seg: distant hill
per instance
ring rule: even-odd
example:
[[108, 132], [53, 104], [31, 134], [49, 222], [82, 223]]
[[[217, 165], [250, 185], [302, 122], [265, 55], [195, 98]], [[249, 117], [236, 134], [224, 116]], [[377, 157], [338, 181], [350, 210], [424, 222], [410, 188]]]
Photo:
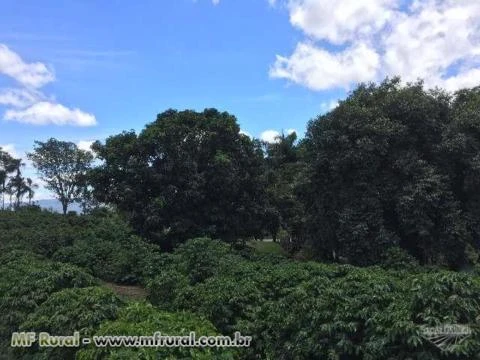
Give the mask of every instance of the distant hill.
[[[43, 200], [38, 200], [34, 202], [42, 208], [52, 210], [52, 211], [61, 213], [62, 211], [62, 207], [61, 202], [55, 199], [41, 199]], [[80, 205], [81, 204], [75, 203], [73, 204], [72, 204], [68, 207], [68, 211], [76, 211], [77, 213], [81, 213], [82, 211]]]

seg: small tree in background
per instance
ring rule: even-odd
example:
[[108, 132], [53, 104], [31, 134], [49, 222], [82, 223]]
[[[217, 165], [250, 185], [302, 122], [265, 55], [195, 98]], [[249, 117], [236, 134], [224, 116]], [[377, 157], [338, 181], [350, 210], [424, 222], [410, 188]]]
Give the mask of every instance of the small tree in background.
[[0, 193], [2, 197], [2, 202], [1, 209], [5, 210], [5, 195], [9, 195], [9, 200], [8, 207], [16, 210], [21, 206], [23, 197], [27, 194], [29, 201], [30, 206], [34, 195], [34, 190], [39, 187], [29, 178], [22, 177], [22, 168], [25, 164], [19, 159], [12, 157], [9, 153], [4, 151], [0, 147]]
[[7, 194], [7, 187], [9, 175], [15, 171], [14, 160], [15, 160], [9, 153], [4, 151], [0, 147], [0, 192], [2, 195], [2, 209], [5, 209], [5, 194]]
[[38, 184], [32, 182], [34, 181], [30, 178], [27, 178], [26, 181], [25, 185], [26, 185], [25, 189], [27, 194], [28, 200], [28, 205], [30, 206], [32, 205], [32, 201], [35, 193], [35, 190], [39, 188]]
[[53, 192], [61, 203], [63, 212], [66, 215], [69, 204], [79, 200], [86, 186], [86, 173], [90, 168], [93, 160], [93, 156], [90, 152], [79, 149], [74, 143], [62, 141], [52, 138], [45, 142], [35, 141], [34, 152], [26, 154], [38, 171], [42, 180], [46, 183], [46, 188]]

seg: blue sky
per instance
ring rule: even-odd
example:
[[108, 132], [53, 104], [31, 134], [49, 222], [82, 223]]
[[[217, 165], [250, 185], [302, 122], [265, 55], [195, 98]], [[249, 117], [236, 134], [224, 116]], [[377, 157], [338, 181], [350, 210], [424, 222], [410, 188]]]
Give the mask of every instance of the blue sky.
[[[480, 7], [475, 0], [427, 0], [422, 2], [399, 0], [374, 0], [367, 2], [348, 0], [222, 0], [104, 1], [2, 0], [0, 15], [0, 145], [21, 157], [32, 148], [34, 140], [46, 140], [50, 136], [84, 145], [128, 129], [140, 130], [159, 113], [169, 108], [202, 110], [209, 106], [235, 114], [242, 129], [257, 138], [276, 131], [295, 129], [302, 136], [309, 120], [333, 107], [359, 81], [379, 81], [386, 76], [399, 75], [410, 81], [422, 76], [429, 86], [441, 86], [451, 90], [478, 84], [480, 48], [478, 35]], [[27, 165], [26, 173], [33, 175], [33, 169]], [[38, 197], [46, 197], [46, 193], [40, 189]]]
[[[89, 127], [20, 124], [10, 121], [1, 123], [0, 144], [14, 142], [19, 148], [31, 146], [34, 140], [51, 136], [76, 141], [101, 138], [125, 129], [141, 129], [146, 123], [154, 120], [157, 113], [169, 108], [202, 110], [206, 107], [214, 107], [231, 112], [237, 117], [242, 129], [255, 136], [267, 129], [305, 128], [306, 122], [320, 112], [323, 99], [330, 99], [328, 94], [318, 93], [269, 78], [269, 68], [275, 59], [275, 54], [292, 51], [299, 36], [288, 22], [288, 13], [271, 7], [267, 1], [252, 0], [240, 1], [224, 1], [215, 6], [209, 1], [176, 0], [172, 1], [115, 1], [62, 1], [62, 6], [56, 1], [4, 1], [0, 18], [0, 41], [28, 62], [40, 61], [53, 69], [56, 79], [41, 90], [54, 95], [58, 103], [93, 114], [99, 124]], [[15, 80], [0, 76], [0, 86], [15, 86]]]

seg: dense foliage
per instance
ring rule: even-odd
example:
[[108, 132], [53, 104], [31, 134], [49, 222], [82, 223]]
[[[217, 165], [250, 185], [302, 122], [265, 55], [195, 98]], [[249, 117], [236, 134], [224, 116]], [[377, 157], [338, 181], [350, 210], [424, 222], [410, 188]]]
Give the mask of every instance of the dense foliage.
[[[93, 335], [95, 329], [99, 327], [104, 321], [115, 319], [122, 304], [118, 297], [110, 291], [100, 287], [88, 287], [84, 288], [67, 288], [52, 294], [42, 303], [35, 309], [19, 327], [19, 331], [34, 331], [38, 333], [41, 331], [45, 331], [51, 334], [60, 334], [71, 335], [75, 332], [79, 332], [81, 337]], [[35, 359], [61, 359], [63, 360], [75, 358], [75, 352], [79, 349], [63, 347], [53, 348], [41, 348], [36, 344], [30, 348], [24, 350], [20, 349], [17, 353], [22, 356], [30, 356]]]
[[469, 255], [478, 251], [480, 238], [479, 168], [480, 136], [480, 88], [458, 91], [454, 95], [440, 90], [426, 90], [421, 82], [404, 85], [396, 78], [379, 84], [360, 85], [333, 110], [309, 122], [305, 139], [297, 142], [296, 133], [282, 134], [270, 143], [262, 143], [241, 135], [234, 116], [210, 108], [202, 112], [169, 110], [161, 114], [139, 134], [127, 132], [108, 138], [105, 144], [98, 142], [93, 146], [102, 164], [91, 172], [91, 180], [97, 200], [115, 205], [140, 234], [170, 250], [175, 245], [195, 236], [208, 236], [230, 241], [248, 237], [272, 236], [274, 240], [280, 239], [285, 249], [324, 260], [365, 266], [379, 263], [393, 246], [404, 249], [422, 264], [447, 266], [456, 269], [473, 264]]
[[304, 206], [299, 195], [304, 176], [303, 172], [305, 165], [303, 161], [303, 145], [298, 143], [296, 133], [293, 132], [288, 135], [282, 134], [276, 138], [274, 142], [270, 143], [265, 143], [265, 150], [264, 173], [266, 180], [267, 207], [266, 212], [265, 230], [271, 233], [273, 240], [276, 241], [278, 234], [284, 248], [290, 252], [299, 250], [305, 239], [305, 215]]
[[92, 183], [98, 200], [116, 205], [127, 217], [136, 229], [166, 249], [191, 237], [202, 235], [208, 235], [231, 241], [243, 236], [252, 235], [260, 227], [263, 208], [262, 203], [261, 152], [247, 136], [241, 134], [235, 117], [225, 112], [221, 113], [214, 109], [208, 109], [201, 113], [190, 111], [179, 112], [171, 110], [162, 113], [138, 135], [133, 132], [126, 132], [108, 138], [105, 144], [96, 143], [92, 146], [103, 163], [92, 172]]
[[[132, 303], [121, 311], [120, 315], [116, 320], [104, 323], [96, 333], [97, 336], [106, 335], [151, 335], [160, 330], [163, 335], [189, 335], [191, 331], [204, 335], [219, 335], [210, 322], [198, 316], [184, 312], [174, 313], [159, 311], [147, 303]], [[97, 348], [93, 347], [78, 352], [78, 360], [103, 359], [113, 360], [118, 359], [194, 359], [200, 360], [219, 359], [234, 359], [235, 350], [218, 348], [163, 347], [158, 349], [145, 347], [141, 348]]]
[[1, 211], [0, 222], [1, 241], [0, 248], [4, 251], [15, 249], [28, 250], [59, 261], [71, 263], [85, 268], [87, 272], [106, 281], [112, 281], [122, 283], [137, 283], [142, 281], [146, 274], [151, 272], [151, 264], [156, 263], [156, 259], [159, 255], [159, 249], [155, 246], [142, 241], [119, 217], [112, 213], [100, 211], [94, 214], [81, 216], [72, 215], [64, 216], [34, 209], [25, 209], [17, 212]]
[[95, 285], [97, 281], [92, 277], [77, 267], [67, 264], [51, 262], [42, 257], [17, 250], [0, 254], [0, 292], [1, 296], [0, 301], [0, 335], [2, 352], [7, 352], [12, 332], [17, 331], [22, 323], [27, 319], [28, 315], [32, 313], [55, 292], [68, 288], [80, 288]]
[[[241, 354], [248, 358], [303, 359], [311, 358], [318, 359], [477, 359], [480, 352], [479, 314], [480, 278], [469, 275], [443, 271], [423, 269], [413, 264], [409, 271], [385, 269], [379, 267], [359, 268], [346, 265], [327, 265], [310, 262], [300, 263], [285, 259], [261, 257], [248, 259], [232, 252], [216, 262], [192, 261], [191, 253], [196, 250], [198, 258], [208, 257], [214, 247], [222, 254], [225, 250], [225, 245], [213, 241], [204, 252], [207, 239], [196, 239], [189, 242], [162, 262], [164, 273], [153, 279], [149, 285], [151, 302], [165, 309], [185, 309], [206, 316], [223, 334], [232, 334], [235, 330], [253, 336], [253, 347]], [[474, 333], [459, 345], [442, 352], [421, 335], [424, 326], [434, 326], [442, 324], [469, 324]], [[204, 274], [201, 281], [190, 275], [193, 269]], [[196, 264], [191, 269], [187, 264]]]
[[[148, 304], [127, 303], [102, 285], [101, 281], [92, 277], [89, 273], [111, 281], [145, 281], [156, 273], [162, 271], [160, 266], [165, 256], [160, 255], [157, 248], [132, 235], [132, 230], [115, 215], [101, 212], [82, 216], [64, 216], [34, 209], [24, 209], [17, 212], [0, 212], [1, 255], [0, 260], [0, 292], [2, 296], [0, 300], [0, 353], [10, 359], [50, 359], [67, 360], [79, 357], [84, 359], [99, 358], [111, 359], [124, 358], [175, 358], [179, 357], [205, 359], [215, 358], [232, 359], [236, 351], [189, 348], [184, 349], [166, 348], [159, 351], [152, 349], [133, 351], [122, 349], [86, 349], [78, 354], [79, 348], [57, 347], [52, 348], [35, 346], [27, 348], [10, 348], [10, 341], [13, 331], [23, 331], [48, 332], [53, 335], [71, 335], [77, 330], [82, 337], [105, 334], [122, 335], [151, 335], [156, 331], [178, 335], [195, 331], [202, 335], [220, 334], [211, 323], [203, 318], [192, 314], [160, 311]], [[35, 252], [54, 257], [57, 261], [53, 261]], [[189, 260], [184, 259], [191, 269], [196, 265]], [[49, 233], [49, 229], [58, 229]]]
[[[11, 358], [42, 359], [98, 358], [103, 359], [208, 358], [349, 359], [427, 359], [431, 360], [476, 359], [480, 351], [479, 316], [480, 278], [476, 274], [458, 273], [419, 266], [412, 257], [399, 248], [391, 248], [381, 266], [361, 268], [349, 266], [294, 261], [280, 255], [259, 254], [247, 247], [239, 252], [224, 242], [202, 238], [189, 240], [171, 253], [155, 253], [151, 245], [132, 235], [130, 229], [115, 216], [104, 213], [78, 216], [63, 216], [39, 211], [24, 210], [16, 213], [6, 212], [0, 214], [3, 238], [13, 242], [9, 244], [2, 241], [3, 253], [0, 258], [1, 281], [0, 322], [1, 346]], [[173, 348], [46, 348], [12, 349], [7, 346], [12, 332], [18, 330], [46, 331], [55, 334], [69, 334], [76, 330], [85, 335], [151, 335], [156, 331], [177, 335], [190, 333], [232, 335], [237, 331], [253, 337], [252, 347], [231, 349]], [[87, 273], [92, 273], [100, 277], [111, 276], [110, 271], [99, 269], [103, 260], [107, 269], [115, 269], [118, 264], [126, 264], [128, 269], [134, 269], [140, 281], [147, 284], [149, 304], [120, 299]], [[469, 326], [473, 333], [456, 346], [448, 346], [442, 351], [422, 335], [425, 327], [444, 324], [460, 324]], [[82, 236], [90, 246], [67, 245], [64, 241], [46, 241], [47, 232], [41, 242], [46, 249], [52, 243], [55, 249], [44, 252], [63, 262], [52, 261], [31, 251], [41, 249], [32, 234], [41, 233], [47, 225], [54, 229], [55, 225], [65, 230], [69, 227], [82, 235], [73, 238], [73, 244], [82, 244]], [[108, 247], [118, 236], [118, 253], [128, 252], [124, 259], [105, 256], [99, 261], [87, 255], [92, 261], [81, 262], [83, 252], [90, 252], [102, 256], [101, 250], [115, 252], [114, 246]], [[14, 239], [21, 239], [20, 227], [33, 243], [29, 251], [27, 241], [13, 246]], [[66, 262], [82, 265], [83, 270]], [[68, 250], [73, 256], [63, 256]], [[135, 245], [127, 248], [128, 241]]]
[[478, 202], [480, 138], [480, 88], [460, 91], [453, 96], [440, 90], [426, 91], [420, 83], [401, 86], [398, 78], [377, 85], [362, 85], [332, 111], [310, 122], [305, 140], [308, 186], [303, 187], [309, 239], [323, 259], [337, 260], [341, 258], [348, 262], [361, 265], [377, 263], [390, 246], [399, 245], [424, 264], [443, 264], [458, 268], [466, 263], [465, 250], [467, 244], [478, 249], [480, 219]]

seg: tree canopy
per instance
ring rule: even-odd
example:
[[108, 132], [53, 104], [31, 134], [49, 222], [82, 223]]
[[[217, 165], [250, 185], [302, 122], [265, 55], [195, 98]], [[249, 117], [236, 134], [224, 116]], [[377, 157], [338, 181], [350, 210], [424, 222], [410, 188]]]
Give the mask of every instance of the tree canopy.
[[36, 141], [33, 152], [26, 154], [40, 174], [41, 179], [46, 183], [46, 188], [50, 190], [55, 194], [62, 205], [63, 213], [66, 214], [69, 205], [75, 201], [79, 200], [87, 185], [86, 180], [86, 174], [93, 160], [93, 156], [90, 152], [79, 149], [75, 143], [62, 141], [52, 138], [45, 142]]
[[459, 267], [463, 262], [466, 245], [479, 241], [478, 195], [480, 139], [480, 88], [464, 90], [452, 95], [440, 90], [424, 90], [422, 82], [401, 86], [399, 79], [391, 79], [379, 85], [361, 85], [334, 110], [310, 122], [305, 140], [308, 186], [303, 196], [308, 216], [309, 240], [324, 258], [335, 260], [342, 256], [350, 262], [364, 265], [379, 262], [385, 249], [397, 245], [406, 249], [425, 264], [446, 264]]
[[93, 146], [102, 164], [92, 171], [92, 182], [97, 200], [116, 205], [142, 234], [146, 234], [167, 249], [177, 242], [196, 236], [207, 235], [231, 241], [240, 237], [253, 234], [261, 225], [264, 198], [261, 165], [263, 160], [261, 149], [256, 146], [249, 137], [241, 134], [235, 117], [225, 112], [221, 113], [215, 109], [207, 109], [202, 112], [169, 110], [159, 114], [154, 122], [147, 125], [138, 136], [132, 131], [109, 137], [104, 144], [97, 142]]

